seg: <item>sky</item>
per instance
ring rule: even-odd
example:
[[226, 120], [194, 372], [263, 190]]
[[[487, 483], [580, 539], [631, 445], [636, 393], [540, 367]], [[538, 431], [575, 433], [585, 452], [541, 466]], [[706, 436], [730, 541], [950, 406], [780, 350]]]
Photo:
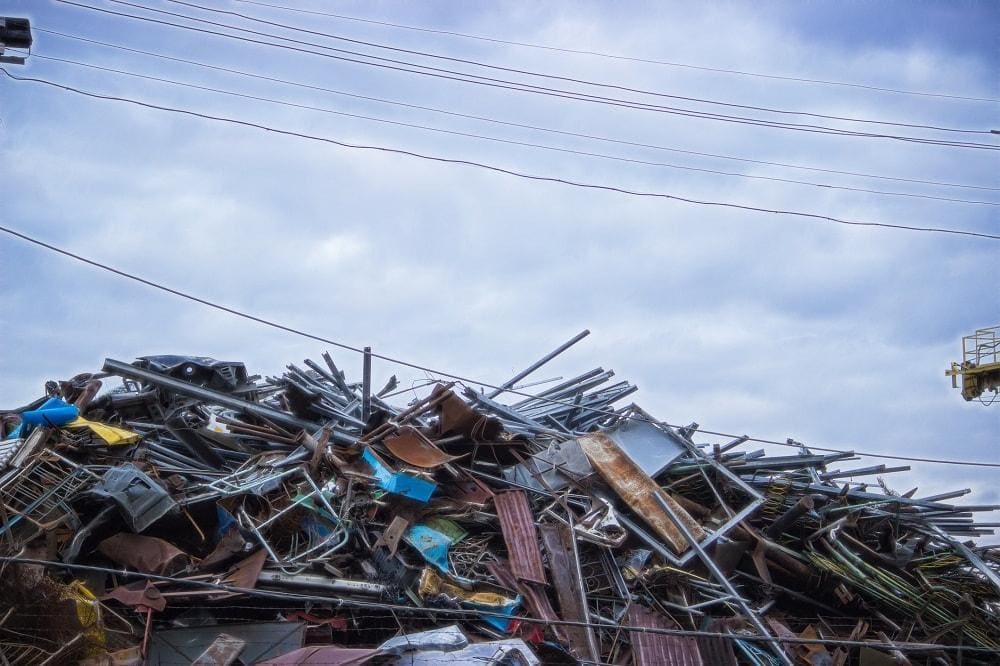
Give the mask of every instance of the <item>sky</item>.
[[[592, 334], [533, 377], [570, 377], [599, 365], [640, 386], [634, 401], [666, 421], [770, 439], [911, 456], [1000, 461], [1000, 407], [964, 402], [943, 372], [960, 357], [962, 335], [1000, 323], [1000, 294], [996, 282], [1000, 243], [990, 239], [853, 226], [570, 187], [388, 153], [352, 149], [68, 92], [0, 76], [0, 217], [3, 225], [152, 280], [328, 338], [487, 382], [499, 383], [585, 328]], [[691, 155], [690, 151], [901, 178], [1000, 188], [997, 152], [730, 123], [480, 86], [367, 66], [108, 15], [57, 2], [0, 1], [0, 15], [29, 17], [36, 29], [32, 58], [8, 71], [92, 91], [344, 141], [488, 163], [517, 171], [636, 190], [882, 223], [999, 232], [997, 206], [885, 195], [710, 173], [693, 169], [997, 203], [997, 191], [882, 180]], [[974, 98], [1000, 99], [1000, 55], [995, 42], [1000, 6], [993, 2], [656, 2], [294, 2], [290, 6], [373, 20], [642, 59]], [[330, 346], [233, 318], [5, 237], [0, 243], [0, 406], [12, 408], [42, 395], [44, 382], [100, 369], [103, 359], [175, 352], [244, 361], [251, 372], [274, 375]], [[191, 2], [357, 40], [665, 94], [829, 115], [972, 129], [1000, 128], [996, 103], [876, 91], [538, 49], [220, 0]], [[514, 74], [358, 46], [160, 0], [136, 0], [137, 4], [327, 45], [526, 82], [658, 104], [867, 131], [989, 142], [989, 137], [768, 114]], [[968, 487], [971, 504], [1000, 503], [996, 469], [916, 464], [911, 471], [885, 476], [888, 486], [920, 496]], [[331, 111], [679, 167], [603, 159], [338, 115]], [[90, 69], [41, 57], [66, 59], [301, 105], [292, 107]], [[257, 74], [246, 77], [68, 39], [38, 28]], [[417, 109], [411, 105], [659, 147], [622, 145]], [[396, 373], [407, 387], [427, 380], [424, 374], [376, 361], [376, 383]], [[103, 0], [81, 0], [81, 4], [168, 20], [178, 20]], [[360, 357], [331, 348], [340, 365], [359, 378]], [[899, 464], [867, 457], [844, 465]], [[357, 98], [393, 99], [410, 107]]]

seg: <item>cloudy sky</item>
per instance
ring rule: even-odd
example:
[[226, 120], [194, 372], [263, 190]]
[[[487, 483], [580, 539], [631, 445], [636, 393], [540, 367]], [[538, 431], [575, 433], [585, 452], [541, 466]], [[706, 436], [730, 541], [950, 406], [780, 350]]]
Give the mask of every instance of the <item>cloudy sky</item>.
[[[600, 365], [639, 385], [637, 402], [667, 421], [768, 438], [907, 455], [1000, 461], [1000, 407], [965, 403], [942, 373], [960, 354], [960, 336], [1000, 322], [997, 270], [1000, 242], [978, 238], [855, 227], [534, 182], [466, 167], [336, 146], [79, 95], [0, 76], [0, 217], [2, 224], [150, 279], [326, 337], [496, 383], [586, 327], [593, 334], [537, 376], [568, 376]], [[31, 17], [34, 27], [260, 75], [255, 79], [39, 32], [28, 65], [7, 70], [91, 91], [233, 118], [312, 135], [488, 163], [524, 172], [693, 198], [809, 212], [847, 219], [998, 233], [997, 206], [858, 192], [695, 171], [703, 169], [864, 189], [991, 202], [1000, 201], [997, 191], [874, 179], [693, 155], [690, 151], [839, 171], [999, 188], [997, 152], [738, 124], [462, 83], [348, 62], [89, 11], [63, 3], [6, 1], [0, 14]], [[992, 2], [723, 3], [333, 2], [295, 0], [295, 8], [635, 58], [976, 98], [1000, 99], [1000, 55], [994, 45], [1000, 6]], [[98, 370], [104, 358], [180, 352], [242, 361], [264, 375], [323, 352], [326, 346], [215, 312], [4, 237], [0, 239], [0, 403], [9, 408], [40, 396], [45, 381]], [[661, 93], [829, 115], [982, 130], [999, 127], [996, 103], [755, 77], [511, 45], [220, 0], [192, 2], [353, 39]], [[488, 76], [654, 104], [848, 129], [982, 142], [985, 137], [734, 109], [501, 72], [354, 45], [158, 0], [135, 3], [311, 42]], [[975, 503], [1000, 503], [996, 470], [915, 464], [911, 472], [886, 477], [890, 486], [926, 494], [971, 487]], [[39, 56], [71, 60], [301, 105], [294, 107], [89, 69]], [[597, 158], [336, 115], [333, 111], [662, 165]], [[462, 114], [652, 146], [645, 148], [454, 116]], [[189, 24], [195, 23], [100, 0], [80, 4]], [[408, 387], [420, 374], [378, 362], [378, 379], [397, 373]], [[360, 374], [359, 358], [334, 351], [342, 367]]]

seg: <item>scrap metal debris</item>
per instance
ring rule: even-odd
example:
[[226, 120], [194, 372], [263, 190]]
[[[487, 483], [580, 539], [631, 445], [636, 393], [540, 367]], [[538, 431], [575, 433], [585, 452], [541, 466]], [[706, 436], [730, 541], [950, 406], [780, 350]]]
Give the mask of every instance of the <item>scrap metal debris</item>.
[[397, 378], [373, 392], [369, 358], [361, 382], [351, 382], [328, 353], [272, 377], [250, 376], [244, 364], [182, 356], [147, 356], [130, 363], [107, 359], [99, 372], [47, 383], [42, 398], [0, 415], [0, 664], [471, 664], [480, 665], [589, 664], [1000, 664], [1000, 550], [974, 543], [995, 525], [974, 522], [973, 514], [999, 507], [953, 504], [965, 491], [928, 496], [890, 491], [882, 476], [909, 468], [840, 468], [854, 455], [815, 453], [800, 445], [793, 456], [745, 450], [746, 438], [724, 443], [698, 441], [698, 426], [670, 427], [634, 404], [616, 406], [636, 388], [598, 367], [522, 400], [501, 400], [526, 376], [578, 340], [580, 335], [490, 392], [440, 382], [406, 404], [392, 404]]

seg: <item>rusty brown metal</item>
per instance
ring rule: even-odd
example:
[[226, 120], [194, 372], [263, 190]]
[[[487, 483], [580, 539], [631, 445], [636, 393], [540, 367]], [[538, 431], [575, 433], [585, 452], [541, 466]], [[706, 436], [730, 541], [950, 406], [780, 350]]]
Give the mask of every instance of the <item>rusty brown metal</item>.
[[141, 582], [115, 587], [100, 599], [102, 600], [113, 599], [123, 604], [134, 608], [141, 606], [158, 611], [164, 610], [167, 604], [166, 600], [158, 589], [149, 581], [139, 581]]
[[[733, 641], [722, 637], [698, 636], [697, 643], [701, 657], [706, 666], [736, 666], [738, 664], [734, 650]], [[709, 631], [717, 631], [717, 629], [713, 628]]]
[[[562, 620], [576, 622], [588, 622], [586, 602], [581, 592], [581, 584], [576, 576], [577, 564], [574, 559], [572, 544], [573, 534], [568, 526], [554, 523], [540, 525], [539, 529], [548, 559], [548, 564], [557, 598]], [[579, 658], [590, 659], [588, 633], [592, 632], [590, 628], [579, 626], [566, 626], [564, 630], [571, 652]]]
[[521, 490], [513, 490], [496, 493], [493, 499], [510, 560], [511, 570], [516, 578], [547, 585], [533, 514], [525, 492]]
[[235, 663], [246, 646], [247, 641], [221, 632], [210, 646], [192, 662], [191, 666], [229, 666]]
[[395, 555], [400, 541], [403, 537], [410, 524], [409, 520], [401, 516], [396, 515], [387, 528], [379, 537], [374, 546], [375, 548], [384, 547], [388, 549], [390, 555]]
[[464, 476], [448, 486], [445, 490], [449, 496], [461, 502], [474, 505], [481, 507], [491, 500], [493, 496], [492, 490], [482, 482], [470, 476]]
[[495, 439], [503, 429], [502, 424], [497, 419], [479, 414], [453, 392], [438, 384], [431, 396], [443, 398], [437, 406], [440, 414], [439, 431], [442, 436], [450, 434], [460, 434], [473, 441], [489, 441]]
[[[635, 666], [715, 666], [714, 662], [707, 664], [703, 661], [697, 640], [692, 637], [634, 631], [628, 631], [631, 644]], [[672, 629], [676, 628], [671, 622], [661, 615], [657, 614], [638, 604], [633, 604], [628, 608], [627, 618], [630, 626], [654, 629]]]
[[398, 434], [386, 438], [383, 443], [393, 456], [412, 466], [427, 469], [435, 468], [458, 459], [458, 456], [452, 456], [444, 452], [415, 428], [407, 426], [400, 429]]
[[237, 563], [226, 575], [222, 581], [227, 585], [240, 588], [251, 589], [255, 587], [257, 582], [258, 577], [267, 559], [267, 554], [265, 550], [260, 550]]
[[98, 551], [116, 563], [132, 567], [144, 573], [162, 574], [180, 570], [190, 558], [187, 554], [163, 539], [123, 532], [102, 540], [98, 546]]
[[604, 480], [629, 506], [643, 520], [679, 555], [689, 549], [689, 544], [655, 499], [660, 494], [695, 538], [700, 541], [705, 538], [706, 532], [675, 499], [665, 492], [629, 458], [611, 438], [602, 433], [594, 433], [581, 437], [578, 441], [593, 466]]
[[[537, 618], [549, 623], [558, 621], [559, 617], [553, 608], [548, 596], [542, 588], [535, 583], [520, 581], [514, 576], [509, 567], [507, 562], [497, 560], [489, 563], [486, 567], [502, 586], [510, 588], [520, 594], [529, 612]], [[551, 625], [559, 640], [565, 640], [565, 627], [558, 625]]]
[[243, 552], [247, 542], [236, 527], [232, 526], [225, 532], [211, 552], [198, 563], [198, 568], [202, 570], [209, 570], [229, 560], [238, 553]]

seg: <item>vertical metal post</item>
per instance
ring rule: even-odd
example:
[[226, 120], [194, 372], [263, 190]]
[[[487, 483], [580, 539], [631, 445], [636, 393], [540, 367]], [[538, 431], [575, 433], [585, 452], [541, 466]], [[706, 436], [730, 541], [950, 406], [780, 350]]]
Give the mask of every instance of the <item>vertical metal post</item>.
[[671, 507], [664, 499], [661, 493], [656, 493], [655, 498], [709, 571], [736, 601], [761, 636], [769, 639], [768, 644], [772, 651], [785, 666], [794, 666], [792, 662], [780, 644], [774, 638], [754, 611], [750, 607], [729, 580], [690, 532]]
[[591, 659], [595, 664], [601, 661], [601, 655], [594, 631], [593, 622], [588, 603], [588, 596], [584, 584], [577, 542], [575, 534], [573, 514], [565, 502], [565, 495], [561, 502], [567, 514], [567, 522], [574, 565], [574, 573], [579, 584], [578, 591], [585, 620], [587, 624], [585, 633], [589, 652]]
[[372, 358], [371, 351], [371, 347], [364, 347], [363, 371], [363, 377], [362, 414], [362, 421], [367, 422], [371, 414], [371, 362]]

